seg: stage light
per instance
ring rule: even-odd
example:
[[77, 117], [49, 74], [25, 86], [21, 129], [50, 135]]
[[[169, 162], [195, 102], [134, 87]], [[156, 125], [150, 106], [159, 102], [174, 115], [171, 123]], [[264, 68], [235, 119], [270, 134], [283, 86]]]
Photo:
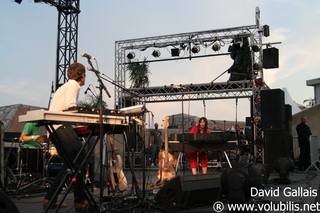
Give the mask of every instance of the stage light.
[[258, 87], [262, 87], [264, 84], [264, 80], [263, 82], [262, 78], [258, 78], [256, 79], [255, 80], [255, 85]]
[[220, 44], [216, 43], [215, 42], [212, 46], [212, 50], [215, 51], [219, 51], [221, 47]]
[[157, 57], [159, 57], [161, 54], [159, 50], [155, 50], [152, 52], [152, 56]]
[[22, 0], [15, 0], [16, 3], [21, 4]]
[[255, 52], [259, 52], [260, 51], [260, 47], [258, 45], [254, 44], [252, 46], [252, 51]]
[[180, 52], [180, 49], [178, 48], [174, 48], [172, 49], [171, 50], [171, 55], [172, 57], [176, 57], [179, 56]]
[[127, 58], [130, 60], [134, 58], [135, 58], [135, 54], [133, 52], [129, 52], [127, 55]]
[[261, 69], [261, 65], [257, 63], [254, 63], [253, 65], [253, 69], [257, 71]]
[[256, 104], [261, 104], [261, 96], [260, 95], [256, 95], [255, 100], [254, 100]]
[[196, 54], [200, 51], [200, 47], [196, 45], [194, 46], [193, 46], [191, 50], [192, 52], [192, 53]]

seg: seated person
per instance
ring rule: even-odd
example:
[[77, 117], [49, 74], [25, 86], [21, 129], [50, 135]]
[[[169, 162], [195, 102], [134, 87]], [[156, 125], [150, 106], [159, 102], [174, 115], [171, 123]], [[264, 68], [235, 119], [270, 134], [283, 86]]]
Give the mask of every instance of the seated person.
[[42, 145], [46, 140], [46, 136], [40, 134], [40, 127], [35, 124], [37, 123], [28, 122], [26, 123], [25, 123], [24, 127], [20, 136], [19, 139], [22, 143], [22, 146], [25, 147], [41, 147]]
[[[201, 165], [202, 169], [202, 173], [205, 174], [207, 173], [208, 160], [208, 156], [205, 150], [191, 151], [193, 150], [186, 150], [186, 155], [188, 156], [191, 170], [192, 172], [192, 174], [197, 174], [197, 169], [198, 163], [197, 159], [199, 156], [199, 161]], [[189, 133], [196, 134], [210, 134], [210, 132], [208, 128], [208, 122], [206, 118], [204, 117], [203, 117], [199, 119], [199, 124], [192, 127]]]

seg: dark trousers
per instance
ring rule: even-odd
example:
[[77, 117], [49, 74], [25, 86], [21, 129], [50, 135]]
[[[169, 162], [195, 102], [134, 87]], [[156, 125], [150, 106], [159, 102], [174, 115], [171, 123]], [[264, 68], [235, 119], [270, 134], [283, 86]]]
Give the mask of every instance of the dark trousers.
[[158, 163], [158, 159], [160, 150], [160, 145], [152, 145], [152, 161], [155, 165], [156, 164]]
[[308, 145], [301, 145], [300, 148], [300, 152], [298, 166], [300, 170], [305, 170], [309, 167], [311, 163], [310, 150], [310, 146]]
[[[74, 191], [74, 203], [80, 203], [86, 199], [85, 195], [82, 190], [83, 188], [84, 181], [85, 167], [77, 177], [77, 181], [73, 183]], [[51, 199], [58, 188], [63, 179], [63, 178], [67, 171], [67, 167], [65, 165], [64, 169], [60, 170], [59, 172], [55, 178], [51, 186], [48, 190], [46, 195], [45, 198], [46, 199], [50, 200]], [[62, 189], [62, 187], [60, 187], [58, 191], [57, 197], [60, 193], [61, 193]], [[67, 181], [70, 177], [73, 177], [73, 173], [72, 176], [69, 175], [67, 179], [66, 179]], [[58, 201], [56, 196], [54, 199], [54, 202]]]
[[[81, 162], [82, 162], [86, 155], [85, 151], [81, 152], [81, 153], [77, 159], [77, 161], [73, 162], [80, 150], [82, 146], [82, 144], [77, 135], [71, 126], [60, 126], [56, 131], [59, 140], [59, 144], [57, 148], [59, 154], [64, 160], [69, 159], [72, 165], [69, 166], [73, 167], [77, 172], [79, 170]], [[74, 203], [80, 203], [85, 200], [86, 197], [83, 191], [84, 187], [84, 175], [86, 171], [86, 164], [81, 168], [81, 172], [78, 174], [76, 182], [73, 183], [74, 189]], [[62, 186], [60, 189], [59, 186], [65, 174], [66, 174], [67, 166], [60, 171], [55, 178], [53, 183], [50, 188], [47, 192], [45, 199], [50, 200], [56, 191], [60, 192], [57, 195], [61, 194]], [[57, 201], [57, 197], [55, 197], [54, 201]], [[71, 174], [73, 178], [74, 174]], [[63, 164], [66, 165], [66, 163]]]

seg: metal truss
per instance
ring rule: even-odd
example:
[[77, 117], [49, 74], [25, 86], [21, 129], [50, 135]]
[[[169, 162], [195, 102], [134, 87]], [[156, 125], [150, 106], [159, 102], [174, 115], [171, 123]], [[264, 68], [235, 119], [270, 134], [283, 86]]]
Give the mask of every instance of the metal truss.
[[[263, 29], [259, 25], [259, 20], [260, 12], [257, 7], [256, 12], [256, 25], [251, 25], [224, 29], [185, 33], [150, 37], [135, 39], [123, 40], [115, 42], [115, 82], [121, 87], [115, 87], [115, 107], [125, 107], [125, 101], [120, 100], [126, 96], [126, 91], [122, 88], [127, 88], [126, 83], [127, 64], [131, 63], [140, 62], [146, 59], [146, 62], [156, 62], [172, 60], [193, 59], [203, 57], [207, 57], [229, 55], [228, 48], [236, 39], [243, 38], [249, 38], [251, 47], [255, 45], [259, 48], [259, 52], [251, 51], [252, 61], [252, 65], [257, 64], [261, 66], [259, 70], [251, 71], [252, 79], [261, 78], [263, 79], [262, 60], [262, 44], [261, 33], [263, 33]], [[168, 48], [176, 48], [183, 52], [183, 56], [173, 57], [169, 54], [166, 55]], [[161, 57], [149, 59], [154, 49], [161, 50]], [[135, 53], [140, 56], [138, 59], [129, 59], [126, 57], [128, 53]], [[202, 51], [200, 51], [196, 54], [192, 52], [192, 46], [201, 46]], [[212, 50], [216, 44], [220, 48], [218, 49]]]
[[80, 12], [80, 0], [35, 0], [36, 3], [42, 2], [48, 4], [57, 8], [58, 12], [58, 30], [57, 47], [56, 66], [56, 70], [55, 89], [56, 89], [67, 81], [67, 69], [69, 65], [77, 60], [78, 33], [78, 15]]
[[159, 87], [134, 88], [130, 90], [133, 97], [138, 97], [139, 101], [144, 103], [161, 102], [169, 102], [182, 100], [200, 100], [217, 99], [240, 98], [252, 98], [252, 89], [253, 85], [252, 81], [231, 81], [233, 82], [215, 83], [194, 84], [174, 85]]
[[[254, 153], [258, 160], [263, 161], [263, 143], [260, 143], [263, 136], [260, 125], [261, 116], [259, 99], [261, 90], [267, 88], [263, 81], [262, 54], [262, 36], [264, 32], [264, 28], [260, 26], [260, 9], [257, 7], [255, 12], [256, 24], [231, 28], [167, 35], [117, 41], [115, 43], [115, 81], [119, 86], [115, 86], [115, 108], [120, 108], [125, 107], [129, 96], [135, 103], [140, 102], [148, 103], [153, 102], [162, 102], [188, 100], [220, 99], [235, 98], [250, 98], [251, 104], [251, 109], [252, 129], [254, 141]], [[193, 59], [207, 57], [230, 55], [229, 47], [237, 41], [247, 37], [249, 42], [251, 61], [250, 78], [245, 80], [214, 83], [213, 82], [198, 84], [181, 85], [181, 84], [160, 87], [128, 88], [126, 85], [126, 74], [128, 71], [127, 64], [145, 61], [149, 63], [173, 60]], [[155, 50], [161, 51], [161, 57], [154, 57], [150, 58]], [[178, 49], [178, 54], [174, 55], [169, 53], [169, 48]], [[191, 51], [194, 46], [199, 46], [198, 52]], [[127, 57], [130, 52], [132, 56], [139, 55], [139, 58]]]
[[56, 76], [56, 89], [67, 81], [67, 69], [69, 65], [77, 60], [78, 35], [78, 15], [80, 12], [80, 0], [74, 1], [69, 0], [65, 1], [59, 0], [59, 4], [57, 7], [59, 13], [58, 16], [58, 38], [57, 56], [56, 67], [57, 71]]

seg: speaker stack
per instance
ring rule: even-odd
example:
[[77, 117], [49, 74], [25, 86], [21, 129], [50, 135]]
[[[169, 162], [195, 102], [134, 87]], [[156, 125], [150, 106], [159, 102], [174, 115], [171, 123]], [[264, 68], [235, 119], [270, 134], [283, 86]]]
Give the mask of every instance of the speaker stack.
[[172, 179], [165, 184], [159, 191], [155, 196], [155, 200], [159, 206], [168, 209], [174, 210], [183, 209], [187, 209], [192, 207], [196, 205], [211, 205], [218, 199], [220, 191], [220, 174], [199, 174], [197, 175], [192, 175], [178, 176]]
[[275, 160], [281, 157], [291, 157], [292, 149], [292, 143], [290, 143], [291, 127], [292, 114], [291, 105], [285, 105], [285, 97], [284, 92], [280, 89], [273, 89], [271, 90], [265, 90], [261, 91], [261, 125], [264, 132], [265, 143], [264, 146], [264, 163], [269, 164], [272, 170]]

